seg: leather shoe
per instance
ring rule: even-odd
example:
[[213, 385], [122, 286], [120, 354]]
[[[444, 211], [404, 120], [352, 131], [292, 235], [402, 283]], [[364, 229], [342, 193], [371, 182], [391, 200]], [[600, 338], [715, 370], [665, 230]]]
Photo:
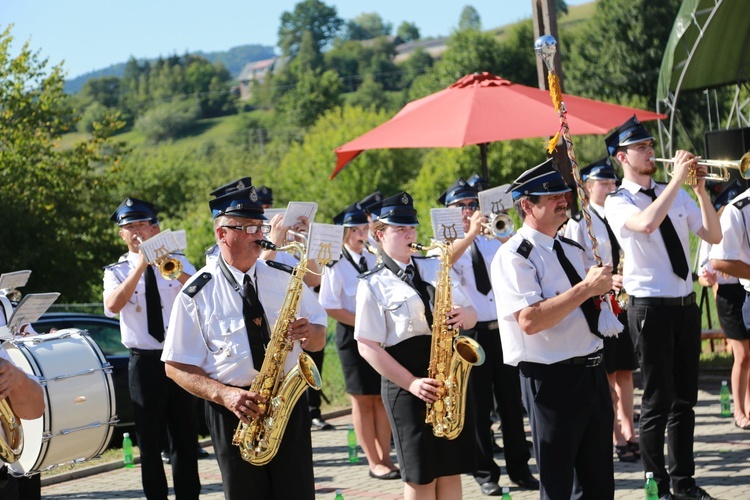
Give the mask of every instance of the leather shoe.
[[536, 491], [540, 489], [540, 485], [538, 480], [534, 476], [529, 473], [526, 477], [516, 477], [518, 478], [511, 477], [510, 480], [518, 486], [523, 489], [534, 490]]
[[377, 475], [372, 472], [372, 470], [369, 471], [369, 475], [371, 478], [378, 479], [387, 480], [400, 479], [401, 477], [399, 469], [393, 469], [386, 473], [381, 475]]
[[311, 428], [318, 430], [334, 430], [335, 428], [334, 426], [328, 423], [321, 418], [313, 418], [311, 422]]
[[481, 491], [483, 495], [488, 496], [499, 496], [502, 494], [502, 490], [500, 486], [496, 483], [489, 481], [481, 485]]
[[674, 497], [675, 500], [717, 500], [710, 495], [704, 490], [697, 486], [691, 488], [682, 492], [675, 492]]
[[197, 455], [198, 459], [208, 458], [210, 453], [205, 450], [199, 445], [197, 447]]

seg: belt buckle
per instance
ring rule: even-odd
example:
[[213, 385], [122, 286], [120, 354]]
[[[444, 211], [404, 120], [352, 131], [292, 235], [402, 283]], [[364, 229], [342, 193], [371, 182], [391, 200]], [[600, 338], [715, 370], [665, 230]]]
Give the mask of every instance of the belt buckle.
[[585, 367], [595, 367], [599, 365], [601, 363], [602, 359], [602, 355], [601, 353], [598, 354], [587, 358]]

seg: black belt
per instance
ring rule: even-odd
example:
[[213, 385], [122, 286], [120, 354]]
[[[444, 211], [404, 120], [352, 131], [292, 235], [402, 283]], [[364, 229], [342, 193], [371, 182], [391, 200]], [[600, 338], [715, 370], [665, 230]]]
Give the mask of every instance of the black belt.
[[150, 350], [134, 348], [130, 348], [131, 355], [132, 354], [134, 354], [142, 356], [161, 357], [163, 351], [161, 350]]
[[688, 306], [696, 303], [696, 294], [694, 292], [684, 297], [637, 297], [629, 296], [629, 305], [662, 306]]
[[587, 367], [595, 367], [601, 364], [603, 357], [602, 351], [601, 350], [586, 356], [572, 357], [552, 364], [557, 365], [583, 365]]
[[474, 329], [481, 330], [495, 330], [499, 329], [499, 325], [497, 320], [492, 320], [494, 321], [478, 321], [475, 325]]

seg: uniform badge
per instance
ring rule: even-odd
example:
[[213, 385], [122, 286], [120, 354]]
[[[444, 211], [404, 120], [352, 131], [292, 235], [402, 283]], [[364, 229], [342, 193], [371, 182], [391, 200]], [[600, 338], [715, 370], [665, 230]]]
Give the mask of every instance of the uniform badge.
[[401, 200], [403, 204], [408, 204], [409, 200], [407, 195], [404, 193], [401, 199]]
[[258, 201], [258, 197], [256, 191], [254, 190], [252, 190], [249, 197], [252, 202], [255, 203]]

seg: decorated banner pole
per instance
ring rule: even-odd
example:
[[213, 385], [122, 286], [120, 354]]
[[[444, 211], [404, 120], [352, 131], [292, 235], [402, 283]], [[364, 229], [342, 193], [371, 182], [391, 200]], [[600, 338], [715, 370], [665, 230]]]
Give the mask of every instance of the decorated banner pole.
[[[548, 143], [547, 150], [550, 155], [555, 150], [561, 134], [567, 147], [567, 152], [571, 165], [571, 172], [575, 180], [578, 196], [581, 200], [581, 207], [593, 253], [597, 266], [602, 266], [602, 260], [599, 254], [598, 245], [593, 230], [589, 206], [589, 198], [582, 181], [567, 120], [567, 110], [563, 100], [559, 79], [554, 69], [554, 58], [557, 48], [557, 42], [552, 35], [543, 35], [536, 40], [534, 48], [536, 53], [545, 64], [548, 70], [548, 85], [551, 98], [560, 122], [560, 128], [553, 138]], [[611, 292], [604, 296], [600, 297], [599, 305], [601, 312], [599, 320], [599, 329], [601, 334], [608, 337], [615, 336], [624, 329], [623, 325], [618, 321], [613, 311], [615, 301], [613, 292]]]

